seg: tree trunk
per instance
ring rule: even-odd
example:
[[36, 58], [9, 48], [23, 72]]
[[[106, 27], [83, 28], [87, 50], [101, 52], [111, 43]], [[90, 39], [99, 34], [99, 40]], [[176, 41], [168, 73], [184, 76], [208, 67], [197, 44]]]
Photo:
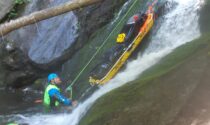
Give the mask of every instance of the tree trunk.
[[5, 23], [1, 25], [0, 26], [0, 36], [3, 36], [7, 34], [12, 31], [27, 25], [33, 24], [42, 20], [44, 20], [55, 16], [60, 15], [67, 12], [84, 7], [99, 2], [104, 0], [73, 0], [61, 5], [54, 7], [46, 9], [32, 13], [29, 15], [21, 17], [15, 20], [11, 20], [10, 22]]

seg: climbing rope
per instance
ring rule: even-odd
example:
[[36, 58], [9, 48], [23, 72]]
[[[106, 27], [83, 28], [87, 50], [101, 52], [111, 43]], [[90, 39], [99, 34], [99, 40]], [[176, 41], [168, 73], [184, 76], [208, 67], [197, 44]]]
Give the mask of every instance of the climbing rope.
[[127, 15], [128, 15], [128, 11], [129, 13], [130, 11], [136, 3], [138, 0], [135, 0], [134, 2], [126, 13], [123, 17], [119, 22], [108, 36], [104, 41], [102, 44], [96, 51], [88, 62], [79, 73], [72, 82], [67, 88], [66, 90], [68, 90], [73, 86], [84, 71], [89, 65], [100, 51], [106, 43], [111, 36], [111, 34], [113, 34], [116, 29]]
[[78, 74], [72, 82], [66, 89], [65, 91], [70, 91], [71, 95], [71, 99], [72, 97], [73, 92], [72, 87], [76, 82], [81, 75], [84, 71], [89, 65], [100, 51], [104, 46], [107, 42], [108, 40], [114, 32], [116, 29], [126, 17], [131, 10], [138, 1], [139, 0], [135, 0], [128, 10], [119, 22], [108, 36], [104, 41], [102, 44], [96, 51], [88, 62]]

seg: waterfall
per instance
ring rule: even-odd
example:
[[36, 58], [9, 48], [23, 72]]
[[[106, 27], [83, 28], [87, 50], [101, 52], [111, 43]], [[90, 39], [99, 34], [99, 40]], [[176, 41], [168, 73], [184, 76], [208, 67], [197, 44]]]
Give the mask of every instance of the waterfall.
[[173, 51], [177, 47], [190, 41], [200, 36], [199, 25], [198, 21], [199, 17], [198, 12], [202, 5], [203, 1], [199, 0], [168, 0], [168, 2], [176, 2], [178, 5], [165, 15], [164, 16], [159, 28], [157, 32], [152, 36], [151, 41], [148, 47], [143, 54], [139, 55], [137, 59], [128, 63], [125, 70], [122, 72], [118, 73], [116, 77], [111, 80], [108, 84], [102, 86], [83, 102], [78, 105], [76, 109], [74, 109], [71, 113], [53, 114], [36, 114], [28, 116], [22, 116], [18, 122], [23, 123], [27, 123], [31, 125], [77, 125], [82, 117], [85, 115], [89, 108], [93, 105], [96, 100], [105, 94], [131, 81], [136, 79], [141, 73], [156, 63], [163, 57]]

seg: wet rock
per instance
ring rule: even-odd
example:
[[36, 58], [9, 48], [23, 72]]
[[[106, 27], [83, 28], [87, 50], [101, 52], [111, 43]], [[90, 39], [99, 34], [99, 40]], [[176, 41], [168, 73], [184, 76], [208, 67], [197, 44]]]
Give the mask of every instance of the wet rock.
[[[192, 42], [190, 42], [176, 49], [170, 54], [165, 57], [157, 64], [146, 71], [137, 79], [108, 93], [96, 101], [87, 113], [87, 115], [82, 118], [79, 125], [149, 125], [195, 125], [192, 124], [194, 120], [209, 121], [210, 107], [209, 95], [210, 93], [209, 89], [210, 73], [209, 65], [210, 59], [208, 53], [210, 49], [210, 34], [207, 34]], [[199, 125], [208, 125], [206, 124], [196, 124]]]
[[0, 21], [3, 17], [4, 18], [5, 15], [10, 12], [10, 11], [14, 6], [14, 0], [1, 0], [0, 3]]
[[[76, 11], [77, 16], [78, 14], [78, 19], [80, 23], [81, 31], [82, 36], [88, 37], [89, 36], [98, 29], [111, 21], [112, 17], [113, 18], [116, 11], [117, 10], [128, 0], [112, 1], [114, 0], [105, 0], [105, 1], [96, 5], [91, 6], [84, 9], [82, 9], [78, 11]], [[79, 41], [85, 39], [80, 38], [79, 37]]]
[[200, 16], [199, 21], [200, 25], [200, 29], [202, 33], [206, 33], [210, 31], [210, 22], [209, 24], [210, 20], [209, 12], [210, 10], [210, 0], [205, 0], [205, 3], [203, 7], [200, 12]]
[[[6, 86], [18, 88], [23, 86], [32, 84], [34, 80], [41, 76], [42, 72], [44, 72], [44, 71], [34, 68], [33, 63], [28, 57], [28, 56], [23, 53], [17, 46], [15, 43], [16, 42], [5, 41], [1, 41], [0, 48], [1, 49], [0, 53], [1, 63], [1, 67], [4, 67], [4, 69], [0, 68], [1, 73], [4, 73], [4, 79], [2, 79], [4, 84], [6, 83]], [[37, 75], [38, 74], [40, 75]]]

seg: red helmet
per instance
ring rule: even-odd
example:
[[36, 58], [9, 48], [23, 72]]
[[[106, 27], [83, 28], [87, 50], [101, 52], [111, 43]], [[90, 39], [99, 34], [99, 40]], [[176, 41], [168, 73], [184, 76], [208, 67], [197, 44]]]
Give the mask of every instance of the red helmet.
[[140, 18], [139, 17], [138, 15], [134, 15], [133, 17], [134, 21], [136, 21]]

